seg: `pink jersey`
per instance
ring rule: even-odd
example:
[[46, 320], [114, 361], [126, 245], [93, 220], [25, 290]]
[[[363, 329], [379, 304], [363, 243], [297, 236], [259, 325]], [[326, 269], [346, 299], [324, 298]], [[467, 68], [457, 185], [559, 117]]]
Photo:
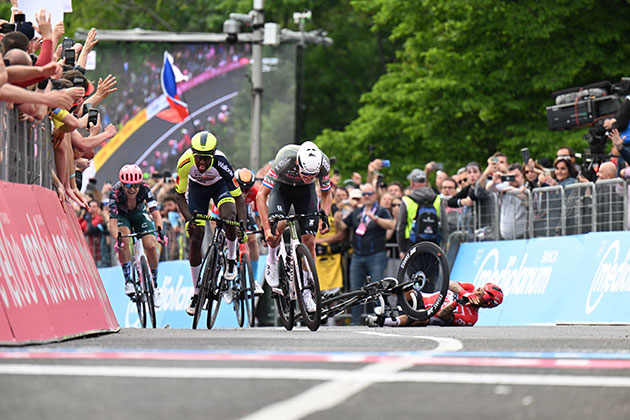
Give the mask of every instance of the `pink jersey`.
[[[446, 323], [442, 320], [434, 316], [430, 319], [430, 324], [465, 326], [472, 326], [477, 322], [478, 316], [478, 306], [466, 306], [458, 304], [454, 312], [454, 318], [452, 323]], [[437, 299], [439, 295], [439, 291], [434, 293], [422, 293], [422, 297], [425, 305], [425, 307], [430, 307]], [[452, 291], [448, 290], [444, 301], [441, 308], [443, 308], [449, 305], [459, 297], [454, 293]], [[465, 293], [472, 293], [475, 288], [472, 283], [459, 283], [458, 284], [465, 290]]]

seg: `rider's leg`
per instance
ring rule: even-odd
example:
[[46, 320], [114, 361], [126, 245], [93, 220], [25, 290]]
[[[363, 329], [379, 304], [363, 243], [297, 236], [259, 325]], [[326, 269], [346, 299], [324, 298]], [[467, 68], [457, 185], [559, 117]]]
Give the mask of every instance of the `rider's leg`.
[[189, 261], [191, 269], [192, 280], [194, 288], [194, 295], [198, 294], [198, 286], [197, 282], [201, 268], [201, 248], [205, 229], [205, 225], [198, 226], [193, 229], [190, 235], [189, 257]]
[[[233, 198], [229, 196], [229, 199], [221, 200], [218, 205], [220, 217], [227, 220], [236, 220], [236, 206]], [[236, 239], [237, 237], [237, 227], [232, 225], [227, 225], [225, 229], [228, 249], [228, 259], [235, 260], [236, 258], [236, 250], [238, 246]]]
[[[131, 281], [131, 265], [132, 267], [131, 259], [130, 242], [129, 238], [122, 238], [123, 247], [118, 251], [118, 256], [123, 272], [126, 283]], [[118, 227], [122, 235], [126, 235], [130, 234], [130, 229], [126, 226], [122, 225]]]
[[157, 280], [159, 260], [159, 256], [157, 246], [157, 238], [153, 235], [146, 235], [142, 237], [143, 244], [147, 258], [153, 277], [154, 287], [158, 287], [157, 284]]

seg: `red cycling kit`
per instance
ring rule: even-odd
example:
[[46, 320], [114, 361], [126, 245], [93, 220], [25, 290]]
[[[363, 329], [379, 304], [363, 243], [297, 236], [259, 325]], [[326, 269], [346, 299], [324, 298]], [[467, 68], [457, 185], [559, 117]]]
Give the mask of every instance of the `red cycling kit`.
[[[474, 305], [464, 305], [458, 304], [453, 313], [454, 317], [448, 323], [434, 315], [429, 321], [429, 325], [442, 325], [465, 326], [472, 326], [478, 321], [478, 313], [479, 307]], [[475, 288], [473, 284], [458, 282], [458, 285], [464, 289], [464, 292], [459, 296], [450, 290], [448, 290], [441, 308], [442, 309], [449, 305], [464, 294], [474, 292]], [[430, 307], [439, 297], [439, 292], [433, 293], [422, 293], [422, 297], [426, 308]]]

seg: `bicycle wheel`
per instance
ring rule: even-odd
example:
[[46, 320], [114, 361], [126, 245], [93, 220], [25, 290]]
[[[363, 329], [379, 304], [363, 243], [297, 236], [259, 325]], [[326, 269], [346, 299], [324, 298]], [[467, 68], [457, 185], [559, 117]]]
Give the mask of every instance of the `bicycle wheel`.
[[142, 328], [146, 328], [146, 311], [145, 306], [143, 301], [145, 298], [141, 288], [140, 283], [142, 276], [141, 268], [134, 265], [132, 269], [133, 281], [135, 289], [135, 294], [134, 298], [136, 305], [138, 315]]
[[288, 331], [292, 330], [294, 323], [294, 307], [290, 295], [289, 280], [285, 268], [284, 259], [280, 258], [278, 265], [279, 283], [283, 294], [274, 294], [279, 317], [282, 324]]
[[[444, 301], [448, 289], [450, 277], [448, 263], [441, 248], [432, 242], [420, 242], [411, 247], [403, 258], [398, 273], [397, 278], [400, 286], [396, 290], [398, 304], [407, 315], [416, 320], [427, 320], [438, 312]], [[421, 292], [428, 293], [439, 293], [438, 297], [430, 308], [424, 308]], [[411, 289], [416, 292], [419, 307], [415, 308], [408, 300], [408, 293]]]
[[241, 278], [241, 293], [242, 299], [241, 303], [242, 305], [241, 309], [244, 315], [245, 310], [247, 313], [248, 324], [250, 327], [254, 327], [255, 321], [255, 287], [253, 270], [249, 258], [249, 254], [243, 253], [241, 256], [241, 261], [239, 269], [239, 278]]
[[143, 280], [144, 293], [146, 297], [145, 302], [151, 322], [152, 327], [156, 328], [157, 321], [156, 316], [154, 302], [154, 292], [153, 281], [151, 276], [151, 272], [146, 258], [143, 254], [141, 257], [141, 263], [143, 274], [142, 278]]
[[[314, 261], [310, 251], [304, 244], [300, 244], [296, 247], [297, 267], [294, 267], [295, 276], [296, 292], [298, 302], [302, 316], [304, 322], [311, 331], [315, 331], [319, 328], [321, 320], [321, 296], [318, 277]], [[308, 312], [304, 301], [303, 292], [309, 290], [316, 307], [315, 312]]]
[[202, 312], [205, 300], [208, 296], [209, 284], [211, 281], [213, 269], [218, 253], [215, 245], [211, 245], [208, 249], [204, 258], [200, 272], [200, 276], [198, 280], [198, 290], [199, 288], [198, 298], [195, 307], [195, 313], [193, 317], [192, 329], [196, 329]]
[[207, 328], [211, 329], [215, 322], [220, 308], [222, 297], [222, 292], [226, 290], [229, 286], [223, 277], [219, 278], [220, 268], [223, 267], [225, 272], [225, 259], [217, 253], [217, 261], [214, 265], [213, 275], [210, 284], [210, 291], [208, 295], [208, 305]]
[[244, 311], [245, 313], [244, 295], [243, 295], [245, 287], [245, 279], [242, 279], [239, 272], [236, 277], [232, 284], [232, 289], [233, 305], [239, 327], [243, 327], [244, 323]]

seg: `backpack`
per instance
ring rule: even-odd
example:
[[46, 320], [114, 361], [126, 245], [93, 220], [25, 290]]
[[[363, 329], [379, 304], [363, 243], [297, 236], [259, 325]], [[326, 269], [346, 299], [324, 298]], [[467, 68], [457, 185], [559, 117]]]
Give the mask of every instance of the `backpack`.
[[409, 240], [413, 243], [424, 241], [430, 241], [439, 244], [440, 240], [440, 220], [432, 201], [431, 203], [426, 201], [418, 204], [415, 218], [413, 220], [409, 234]]

